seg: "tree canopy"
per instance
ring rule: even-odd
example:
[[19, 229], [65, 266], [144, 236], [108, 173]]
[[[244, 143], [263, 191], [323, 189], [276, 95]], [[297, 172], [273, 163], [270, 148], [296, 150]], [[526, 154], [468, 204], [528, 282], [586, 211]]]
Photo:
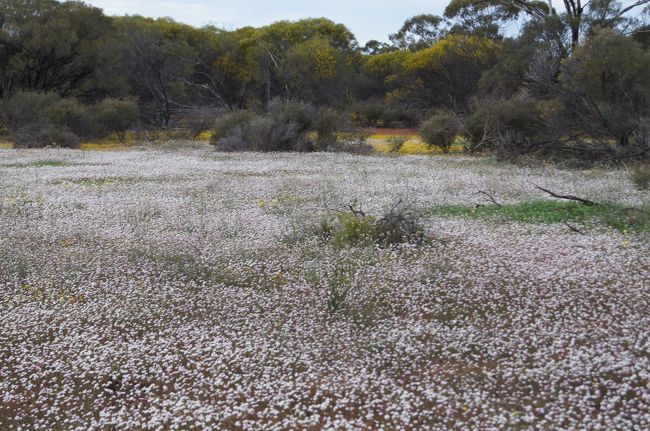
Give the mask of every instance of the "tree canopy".
[[[530, 146], [543, 135], [547, 142], [572, 141], [638, 143], [648, 121], [649, 104], [648, 21], [650, 0], [617, 1], [613, 0], [566, 0], [556, 6], [552, 0], [451, 0], [442, 16], [425, 13], [408, 18], [386, 41], [373, 40], [360, 47], [353, 33], [344, 25], [325, 18], [280, 21], [260, 27], [245, 27], [230, 31], [210, 26], [196, 28], [167, 18], [155, 19], [139, 16], [108, 17], [99, 9], [77, 1], [33, 0], [4, 0], [0, 20], [0, 113], [5, 130], [15, 133], [28, 126], [41, 134], [54, 124], [81, 136], [105, 129], [91, 125], [101, 117], [84, 111], [105, 112], [104, 120], [124, 138], [125, 125], [147, 128], [160, 129], [189, 128], [198, 133], [222, 114], [245, 110], [263, 112], [278, 104], [298, 103], [307, 112], [321, 112], [323, 119], [346, 113], [361, 124], [414, 126], [435, 112], [438, 130], [464, 130], [469, 137], [482, 136], [477, 147], [486, 148], [486, 141], [511, 139], [500, 148]], [[520, 124], [531, 118], [553, 133], [534, 133]], [[24, 113], [32, 111], [39, 117], [37, 128]], [[495, 125], [521, 128], [496, 132]]]

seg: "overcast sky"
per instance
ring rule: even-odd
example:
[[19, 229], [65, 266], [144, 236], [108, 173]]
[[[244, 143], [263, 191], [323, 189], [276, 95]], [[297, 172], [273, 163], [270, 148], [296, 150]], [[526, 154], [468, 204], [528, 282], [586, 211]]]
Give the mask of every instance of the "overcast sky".
[[404, 21], [412, 16], [423, 13], [441, 14], [448, 0], [320, 0], [275, 0], [271, 1], [255, 0], [191, 0], [187, 1], [165, 0], [86, 0], [86, 3], [102, 8], [106, 14], [113, 15], [135, 14], [153, 17], [171, 17], [177, 21], [198, 26], [211, 24], [231, 30], [245, 26], [260, 26], [284, 19], [294, 20], [310, 17], [326, 17], [336, 22], [345, 24], [356, 36], [361, 45], [371, 39], [387, 41], [388, 34], [396, 32]]

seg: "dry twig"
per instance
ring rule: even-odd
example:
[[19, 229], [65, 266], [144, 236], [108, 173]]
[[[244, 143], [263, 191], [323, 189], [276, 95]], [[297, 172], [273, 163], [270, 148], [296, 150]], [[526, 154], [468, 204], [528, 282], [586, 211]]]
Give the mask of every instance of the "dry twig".
[[485, 195], [493, 204], [500, 208], [503, 206], [495, 199], [493, 195], [485, 191], [479, 190], [478, 193], [479, 194]]
[[564, 195], [558, 194], [554, 192], [529, 181], [532, 184], [538, 189], [547, 193], [553, 197], [560, 199], [577, 201], [582, 203], [582, 204], [591, 206], [598, 204], [594, 202], [586, 199], [571, 195]]

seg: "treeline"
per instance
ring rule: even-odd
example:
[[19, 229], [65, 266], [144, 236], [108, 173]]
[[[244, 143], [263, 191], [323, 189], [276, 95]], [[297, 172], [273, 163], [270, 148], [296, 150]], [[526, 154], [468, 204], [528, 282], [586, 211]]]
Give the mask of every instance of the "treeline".
[[[647, 0], [624, 4], [609, 0], [592, 1], [583, 6], [579, 0], [567, 0], [556, 10], [550, 2], [523, 0], [452, 0], [443, 16], [421, 15], [411, 18], [390, 37], [390, 43], [371, 41], [361, 47], [347, 27], [321, 18], [279, 22], [260, 28], [246, 27], [231, 32], [213, 27], [196, 28], [166, 19], [151, 19], [138, 16], [108, 17], [101, 10], [81, 3], [49, 0], [0, 0], [0, 113], [4, 129], [20, 146], [75, 145], [82, 139], [116, 133], [125, 140], [127, 130], [174, 130], [192, 137], [214, 128], [214, 142], [225, 149], [302, 150], [330, 148], [335, 130], [357, 127], [421, 127], [425, 141], [445, 148], [460, 136], [469, 151], [491, 151], [510, 156], [532, 152], [555, 156], [570, 154], [596, 160], [647, 155], [650, 142], [650, 29], [644, 18], [648, 16]], [[522, 30], [512, 35], [514, 23]]]

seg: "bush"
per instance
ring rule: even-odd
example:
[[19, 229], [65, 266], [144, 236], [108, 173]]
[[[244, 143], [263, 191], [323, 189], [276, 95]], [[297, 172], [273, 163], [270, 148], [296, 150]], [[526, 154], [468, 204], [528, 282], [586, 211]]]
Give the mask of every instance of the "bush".
[[567, 134], [579, 132], [593, 140], [598, 140], [604, 143], [615, 143], [623, 147], [628, 146], [634, 133], [640, 128], [650, 114], [650, 53], [632, 39], [610, 30], [605, 30], [597, 33], [575, 49], [571, 56], [563, 62], [559, 78], [561, 89], [559, 96], [564, 103], [564, 111], [562, 117]]
[[0, 115], [6, 125], [12, 133], [16, 133], [21, 129], [32, 124], [43, 122], [45, 111], [59, 102], [60, 98], [56, 94], [19, 91], [10, 97], [5, 99], [0, 100]]
[[70, 131], [58, 126], [47, 124], [33, 123], [23, 127], [14, 133], [15, 145], [21, 148], [40, 148], [50, 146], [69, 148], [78, 148], [80, 144], [80, 138]]
[[274, 118], [277, 123], [281, 124], [292, 123], [299, 134], [307, 133], [312, 127], [314, 120], [317, 115], [315, 108], [309, 104], [301, 102], [289, 101], [283, 102], [277, 99], [270, 103], [267, 109], [270, 116]]
[[69, 98], [60, 100], [52, 106], [47, 107], [44, 111], [44, 115], [51, 124], [68, 129], [78, 136], [87, 137], [91, 135], [93, 130], [92, 118], [85, 106], [80, 103], [75, 99]]
[[[326, 109], [317, 112], [311, 105], [298, 102], [284, 102], [274, 101], [269, 104], [265, 113], [254, 113], [250, 111], [240, 111], [227, 114], [217, 119], [214, 125], [212, 143], [219, 149], [225, 151], [313, 151], [319, 149], [328, 149], [336, 140], [335, 132], [343, 125], [343, 117], [334, 110]], [[310, 138], [310, 132], [315, 132], [317, 138]]]
[[430, 147], [436, 146], [440, 148], [444, 153], [448, 153], [450, 148], [453, 144], [456, 136], [459, 132], [461, 128], [460, 122], [456, 115], [451, 111], [447, 110], [440, 110], [423, 123], [420, 129], [420, 134], [425, 143]]
[[299, 132], [298, 127], [295, 122], [286, 121], [282, 121], [276, 118], [265, 116], [259, 116], [252, 119], [247, 128], [247, 142], [249, 142], [254, 150], [266, 152], [279, 151], [289, 151], [302, 149], [302, 144], [304, 135]]
[[646, 190], [650, 189], [650, 162], [638, 164], [632, 171], [631, 178], [632, 181], [639, 190]]
[[265, 152], [278, 151], [302, 151], [309, 147], [307, 140], [307, 131], [301, 131], [301, 127], [298, 122], [294, 122], [291, 117], [295, 112], [290, 114], [281, 110], [277, 110], [263, 115], [253, 113], [249, 111], [241, 111], [228, 114], [218, 119], [215, 124], [212, 144], [222, 151], [261, 151]]
[[126, 133], [136, 122], [139, 116], [139, 109], [135, 100], [129, 99], [119, 99], [107, 98], [98, 103], [94, 108], [94, 120], [98, 133], [105, 134], [116, 133], [122, 143], [126, 143]]
[[249, 111], [240, 111], [227, 114], [217, 119], [214, 125], [211, 143], [220, 150], [227, 151], [344, 151], [369, 153], [373, 148], [365, 144], [366, 135], [354, 133], [346, 133], [343, 139], [338, 138], [336, 132], [348, 128], [345, 117], [333, 109], [322, 109], [317, 111], [308, 104], [293, 102], [281, 102], [273, 101], [264, 113], [256, 113]]
[[393, 245], [406, 243], [419, 244], [425, 240], [424, 232], [417, 220], [417, 214], [400, 200], [380, 217], [375, 217], [364, 212], [356, 201], [348, 205], [347, 211], [339, 211], [334, 220], [326, 220], [320, 227], [320, 232], [322, 236], [330, 240], [339, 247], [350, 245], [377, 245], [381, 247], [388, 247]]
[[468, 136], [471, 144], [470, 149], [473, 151], [487, 149], [495, 150], [503, 155], [513, 155], [530, 151], [540, 143], [539, 137], [545, 133], [545, 123], [540, 103], [533, 99], [525, 96], [516, 96], [511, 98], [489, 98], [474, 100], [473, 105], [473, 113], [465, 120], [464, 131]]
[[358, 103], [352, 107], [351, 118], [354, 124], [361, 127], [376, 127], [384, 114], [385, 104], [378, 102], [367, 102], [363, 103]]
[[312, 129], [317, 135], [317, 145], [318, 149], [324, 150], [337, 146], [337, 139], [336, 132], [347, 129], [346, 118], [337, 110], [329, 108], [325, 108], [317, 111], [312, 122]]
[[213, 138], [217, 140], [222, 139], [237, 133], [238, 131], [243, 129], [255, 116], [253, 112], [245, 110], [227, 113], [216, 119], [213, 128]]
[[19, 146], [31, 147], [54, 144], [58, 146], [73, 147], [78, 145], [79, 137], [102, 136], [115, 132], [123, 143], [126, 139], [126, 132], [137, 120], [139, 114], [137, 103], [132, 99], [122, 100], [108, 98], [89, 109], [74, 98], [61, 98], [56, 95], [31, 92], [18, 92], [9, 98], [0, 101], [0, 113]]
[[226, 114], [220, 117], [215, 121], [211, 143], [223, 151], [249, 151], [253, 150], [249, 142], [247, 142], [246, 131], [250, 123], [256, 116], [252, 111], [237, 111]]

